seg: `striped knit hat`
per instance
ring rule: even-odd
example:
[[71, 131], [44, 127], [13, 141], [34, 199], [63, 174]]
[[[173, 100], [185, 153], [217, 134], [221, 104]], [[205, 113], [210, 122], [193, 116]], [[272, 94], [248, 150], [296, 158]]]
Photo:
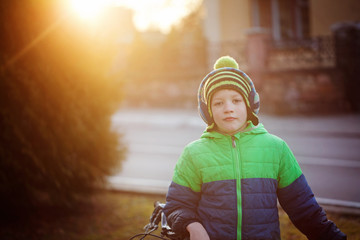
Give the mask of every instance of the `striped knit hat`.
[[238, 91], [243, 97], [247, 107], [248, 116], [248, 120], [252, 121], [255, 126], [259, 123], [257, 115], [260, 105], [259, 96], [255, 89], [254, 85], [250, 78], [245, 73], [240, 70], [236, 61], [231, 57], [225, 56], [218, 59], [214, 65], [214, 71], [210, 72], [203, 80], [200, 85], [198, 93], [199, 112], [204, 121], [208, 124], [208, 131], [213, 129], [215, 125], [212, 115], [211, 106], [211, 100], [214, 93], [221, 89], [232, 89]]

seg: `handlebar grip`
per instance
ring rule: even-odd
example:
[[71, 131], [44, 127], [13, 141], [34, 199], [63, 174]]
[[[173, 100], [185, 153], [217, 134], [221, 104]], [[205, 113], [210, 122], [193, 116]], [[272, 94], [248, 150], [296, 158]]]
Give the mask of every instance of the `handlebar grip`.
[[154, 203], [154, 207], [157, 208], [157, 207], [164, 208], [165, 204], [166, 203], [162, 203], [158, 201], [155, 201]]

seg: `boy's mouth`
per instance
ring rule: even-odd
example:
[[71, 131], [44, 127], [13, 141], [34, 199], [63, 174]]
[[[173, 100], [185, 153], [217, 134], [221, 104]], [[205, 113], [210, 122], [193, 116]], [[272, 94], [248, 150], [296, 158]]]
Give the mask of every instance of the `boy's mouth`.
[[232, 121], [236, 119], [237, 118], [231, 117], [227, 117], [222, 120], [227, 121]]

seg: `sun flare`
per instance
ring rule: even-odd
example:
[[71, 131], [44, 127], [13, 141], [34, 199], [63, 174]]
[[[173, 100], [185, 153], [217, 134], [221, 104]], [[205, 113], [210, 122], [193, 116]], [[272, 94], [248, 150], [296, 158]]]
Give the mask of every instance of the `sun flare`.
[[95, 18], [108, 6], [109, 6], [109, 1], [104, 1], [106, 0], [101, 1], [97, 0], [72, 0], [71, 2], [71, 6], [73, 10], [80, 18], [88, 20], [91, 20]]
[[172, 26], [175, 25], [193, 9], [197, 7], [201, 2], [201, 0], [128, 0], [68, 0], [73, 11], [77, 16], [84, 20], [92, 22], [96, 21], [97, 17], [108, 7], [115, 7], [115, 6], [128, 8], [134, 11], [134, 15], [133, 20], [134, 24], [139, 31], [145, 31], [151, 29], [157, 29], [164, 33], [169, 32]]
[[151, 29], [157, 29], [164, 33], [168, 33], [171, 29], [171, 27], [182, 21], [180, 20], [201, 4], [202, 0], [136, 0], [138, 1], [130, 0], [113, 0], [113, 2], [119, 5], [128, 7], [134, 10], [134, 22], [138, 30], [145, 31]]

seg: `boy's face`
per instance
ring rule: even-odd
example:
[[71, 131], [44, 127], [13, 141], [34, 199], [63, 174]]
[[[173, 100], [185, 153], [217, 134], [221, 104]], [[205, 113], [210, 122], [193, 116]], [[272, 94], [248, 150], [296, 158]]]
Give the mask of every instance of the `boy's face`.
[[242, 130], [246, 127], [247, 117], [247, 111], [246, 104], [241, 94], [235, 90], [227, 89], [222, 89], [215, 92], [212, 98], [211, 103], [211, 109], [213, 116], [214, 121], [218, 129], [223, 133], [230, 135]]

